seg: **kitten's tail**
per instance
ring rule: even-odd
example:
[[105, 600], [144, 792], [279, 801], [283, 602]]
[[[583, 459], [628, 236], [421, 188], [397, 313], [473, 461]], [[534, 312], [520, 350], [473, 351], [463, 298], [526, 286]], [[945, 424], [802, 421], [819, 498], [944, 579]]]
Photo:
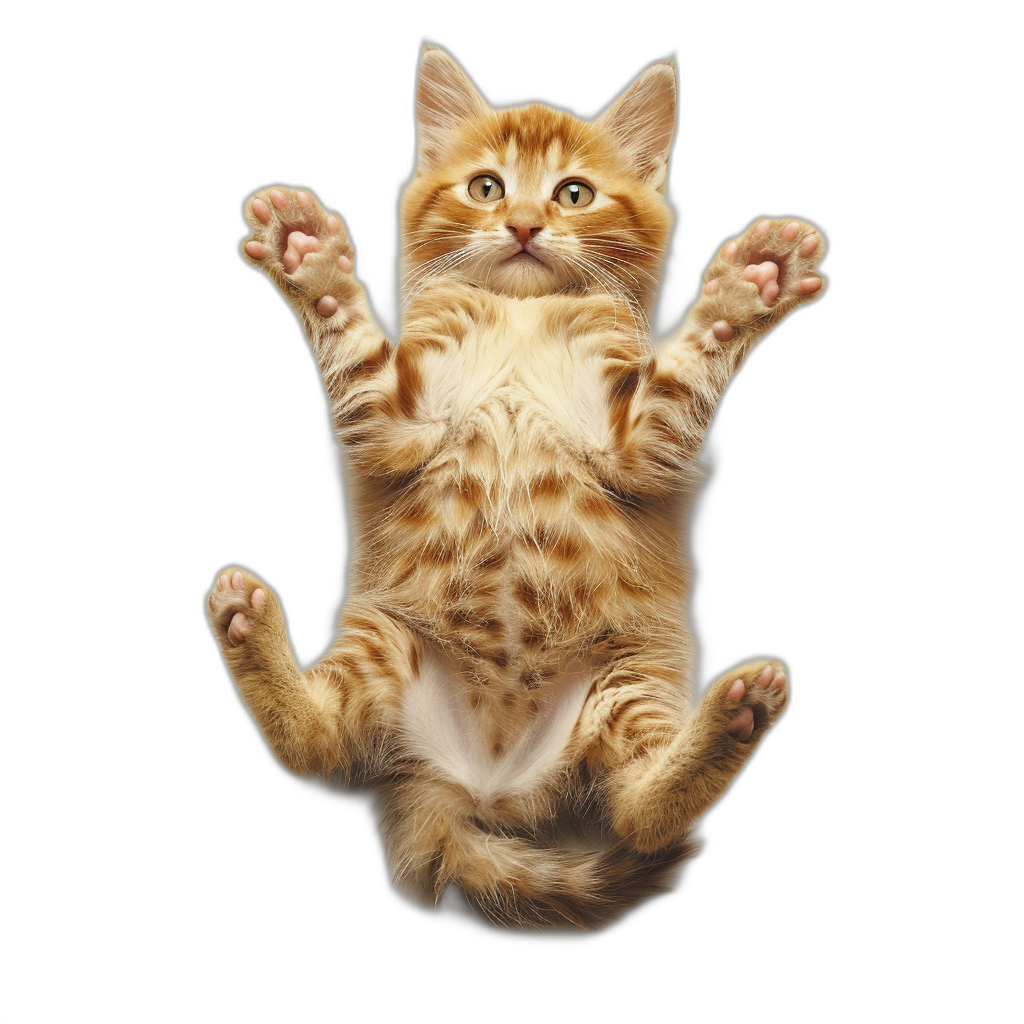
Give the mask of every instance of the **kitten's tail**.
[[602, 851], [589, 852], [535, 843], [519, 836], [502, 835], [488, 830], [468, 813], [463, 791], [451, 792], [445, 784], [420, 785], [398, 787], [388, 795], [384, 812], [385, 840], [396, 883], [436, 902], [451, 881], [460, 885], [469, 901], [495, 923], [512, 926], [572, 925], [586, 929], [602, 925], [645, 897], [664, 890], [671, 870], [697, 849], [689, 840], [653, 854], [642, 854], [622, 843]]

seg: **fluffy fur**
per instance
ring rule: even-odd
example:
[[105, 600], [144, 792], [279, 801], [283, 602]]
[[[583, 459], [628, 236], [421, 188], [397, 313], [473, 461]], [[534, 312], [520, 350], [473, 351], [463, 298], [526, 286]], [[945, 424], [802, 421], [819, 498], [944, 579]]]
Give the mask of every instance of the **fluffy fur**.
[[[693, 642], [684, 617], [690, 578], [679, 530], [697, 474], [695, 460], [719, 397], [751, 345], [795, 305], [819, 294], [822, 279], [812, 272], [825, 247], [813, 228], [799, 221], [760, 221], [725, 247], [709, 268], [703, 293], [676, 334], [658, 349], [650, 339], [649, 316], [672, 223], [664, 193], [675, 115], [675, 69], [671, 63], [654, 64], [593, 123], [540, 106], [494, 112], [444, 50], [425, 48], [418, 85], [418, 169], [403, 198], [403, 318], [400, 344], [386, 340], [352, 271], [353, 252], [343, 226], [306, 191], [266, 189], [248, 201], [245, 256], [273, 279], [301, 318], [323, 377], [338, 435], [352, 468], [356, 546], [339, 633], [326, 657], [305, 672], [295, 664], [276, 597], [267, 585], [239, 568], [221, 573], [208, 599], [211, 621], [239, 690], [276, 754], [294, 772], [369, 777], [383, 789], [385, 841], [396, 880], [434, 899], [453, 881], [488, 915], [501, 923], [594, 925], [661, 886], [665, 872], [689, 852], [692, 823], [720, 796], [786, 702], [786, 676], [779, 662], [756, 661], [725, 674], [695, 703], [692, 686]], [[570, 819], [584, 830], [583, 843], [565, 833]]]

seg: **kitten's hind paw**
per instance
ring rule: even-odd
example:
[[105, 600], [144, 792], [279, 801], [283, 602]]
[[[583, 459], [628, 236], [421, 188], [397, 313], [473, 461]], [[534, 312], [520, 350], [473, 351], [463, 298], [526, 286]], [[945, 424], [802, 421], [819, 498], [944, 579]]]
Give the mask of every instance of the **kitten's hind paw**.
[[254, 577], [237, 569], [229, 569], [220, 574], [207, 600], [208, 615], [220, 641], [225, 650], [239, 647], [247, 642], [254, 629], [263, 624], [267, 618], [276, 614], [276, 605], [272, 600], [268, 602], [268, 589]]
[[752, 661], [729, 672], [712, 684], [673, 743], [649, 762], [650, 770], [628, 773], [614, 782], [619, 792], [612, 791], [612, 828], [632, 846], [644, 852], [653, 852], [685, 836], [694, 821], [715, 802], [756, 748], [760, 739], [781, 714], [788, 696], [785, 668], [779, 661]]
[[332, 319], [351, 299], [358, 288], [352, 276], [354, 253], [343, 224], [336, 214], [328, 213], [308, 191], [274, 187], [255, 194], [245, 203], [245, 215], [253, 233], [243, 244], [243, 253], [251, 263], [268, 273], [294, 304], [324, 319]]
[[780, 662], [753, 662], [729, 673], [717, 682], [708, 695], [718, 705], [718, 714], [725, 732], [736, 741], [746, 744], [756, 742], [781, 713], [788, 698], [786, 671]]

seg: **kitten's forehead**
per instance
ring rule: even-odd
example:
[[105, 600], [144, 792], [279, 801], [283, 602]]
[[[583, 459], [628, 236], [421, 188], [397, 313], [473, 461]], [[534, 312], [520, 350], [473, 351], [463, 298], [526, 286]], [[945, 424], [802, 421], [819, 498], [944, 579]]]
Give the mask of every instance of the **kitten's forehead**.
[[557, 173], [584, 159], [597, 157], [596, 149], [598, 141], [590, 125], [564, 113], [535, 105], [529, 107], [498, 111], [485, 127], [481, 126], [476, 134], [480, 147], [480, 157], [487, 156], [506, 166], [530, 167], [541, 173], [546, 172]]
[[546, 148], [537, 150], [525, 148], [519, 139], [511, 137], [481, 153], [482, 166], [491, 168], [502, 176], [509, 194], [515, 196], [549, 190], [573, 168], [576, 173], [580, 173], [577, 163], [556, 138]]

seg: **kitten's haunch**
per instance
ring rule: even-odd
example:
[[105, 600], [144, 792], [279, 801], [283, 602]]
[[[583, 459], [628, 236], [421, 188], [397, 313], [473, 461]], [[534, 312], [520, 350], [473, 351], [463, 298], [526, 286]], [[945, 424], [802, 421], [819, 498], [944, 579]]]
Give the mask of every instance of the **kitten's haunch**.
[[[753, 343], [795, 306], [820, 294], [823, 241], [812, 226], [796, 220], [761, 220], [725, 246], [711, 265], [700, 297], [674, 336], [658, 349], [651, 341], [649, 319], [672, 221], [663, 193], [675, 120], [676, 76], [672, 62], [653, 64], [601, 117], [589, 123], [541, 106], [493, 111], [446, 52], [427, 47], [418, 79], [418, 169], [403, 198], [403, 319], [399, 345], [385, 338], [353, 273], [354, 254], [342, 222], [307, 191], [268, 188], [247, 201], [246, 257], [271, 277], [300, 316], [317, 360], [352, 472], [355, 546], [347, 600], [331, 651], [307, 672], [295, 665], [277, 598], [268, 586], [241, 569], [224, 569], [209, 596], [210, 618], [239, 690], [280, 760], [297, 773], [360, 775], [383, 788], [386, 844], [395, 879], [434, 900], [453, 881], [489, 916], [502, 923], [595, 925], [659, 887], [666, 872], [692, 850], [688, 836], [696, 819], [719, 797], [786, 704], [786, 674], [779, 661], [754, 661], [724, 675], [695, 703], [691, 680], [694, 646], [685, 617], [690, 575], [678, 526], [699, 475], [695, 460], [723, 389]], [[566, 820], [583, 826], [591, 846], [582, 851], [564, 838]]]

